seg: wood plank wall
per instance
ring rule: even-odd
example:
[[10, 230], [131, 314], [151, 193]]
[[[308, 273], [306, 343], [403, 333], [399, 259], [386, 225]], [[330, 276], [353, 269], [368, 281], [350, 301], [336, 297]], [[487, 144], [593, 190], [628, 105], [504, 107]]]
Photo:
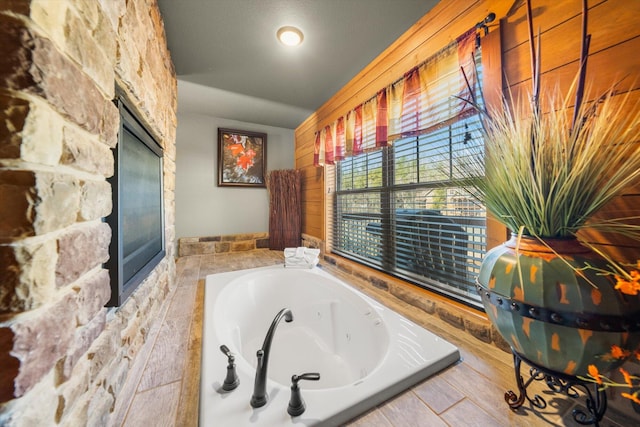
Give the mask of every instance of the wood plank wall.
[[[493, 11], [501, 25], [491, 26], [491, 31], [500, 31], [502, 68], [504, 72], [503, 91], [507, 85], [514, 94], [530, 88], [530, 64], [525, 0], [444, 0], [428, 13], [295, 130], [295, 167], [303, 171], [302, 199], [303, 205], [303, 232], [326, 241], [324, 218], [325, 198], [323, 169], [313, 166], [314, 133], [361, 103], [417, 65]], [[593, 86], [593, 93], [601, 93], [621, 78], [626, 77], [617, 88], [621, 91], [632, 90], [635, 97], [640, 96], [640, 1], [616, 0], [589, 0], [589, 32], [592, 36], [587, 75]], [[576, 74], [579, 60], [581, 16], [581, 0], [533, 0], [534, 28], [540, 28], [542, 46], [541, 67], [543, 74], [542, 85], [559, 84], [561, 88], [567, 88]], [[637, 242], [593, 234], [587, 237], [599, 242], [614, 242], [609, 251], [630, 260], [640, 256], [640, 249]], [[640, 185], [608, 207], [610, 211], [622, 211], [630, 215], [640, 215]], [[501, 242], [507, 234], [505, 228], [492, 226], [488, 237], [491, 245]], [[485, 92], [496, 91], [501, 82], [485, 82]]]

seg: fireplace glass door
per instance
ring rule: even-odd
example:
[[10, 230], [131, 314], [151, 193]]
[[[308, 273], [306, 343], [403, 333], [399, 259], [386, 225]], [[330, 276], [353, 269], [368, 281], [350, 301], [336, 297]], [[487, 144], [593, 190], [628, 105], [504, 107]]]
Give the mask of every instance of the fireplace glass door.
[[113, 213], [106, 219], [112, 229], [112, 241], [110, 247], [110, 259], [108, 266], [111, 275], [112, 289], [112, 297], [108, 305], [119, 306], [147, 276], [165, 255], [164, 238], [162, 183], [162, 150], [151, 135], [124, 104], [120, 103], [121, 126], [118, 145], [114, 153], [116, 162], [115, 175], [111, 180], [113, 195]]

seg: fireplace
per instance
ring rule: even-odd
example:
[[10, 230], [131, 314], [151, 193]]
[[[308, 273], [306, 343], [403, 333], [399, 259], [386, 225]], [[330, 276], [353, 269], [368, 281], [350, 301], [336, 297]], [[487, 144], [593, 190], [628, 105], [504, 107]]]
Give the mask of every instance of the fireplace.
[[109, 250], [110, 259], [105, 266], [109, 271], [111, 280], [111, 298], [106, 306], [120, 306], [165, 256], [163, 196], [163, 150], [143, 124], [136, 118], [132, 110], [120, 99], [118, 103], [120, 114], [120, 128], [117, 147], [114, 151], [115, 163], [115, 173], [111, 179], [113, 204], [112, 214], [106, 219], [112, 230], [112, 238]]

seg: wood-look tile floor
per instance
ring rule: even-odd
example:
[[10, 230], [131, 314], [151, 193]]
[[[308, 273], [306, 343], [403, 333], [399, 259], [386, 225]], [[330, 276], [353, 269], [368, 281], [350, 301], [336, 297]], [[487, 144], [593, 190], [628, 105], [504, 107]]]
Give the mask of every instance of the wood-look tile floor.
[[[546, 409], [536, 409], [527, 402], [517, 411], [510, 410], [504, 400], [504, 391], [516, 389], [511, 355], [460, 331], [438, 318], [427, 314], [394, 298], [386, 293], [371, 287], [366, 289], [366, 293], [457, 346], [462, 358], [455, 364], [380, 405], [348, 423], [352, 427], [465, 426], [579, 426], [570, 414], [574, 408], [584, 404], [584, 399], [572, 399], [549, 392], [547, 387], [535, 381], [529, 390], [539, 393], [547, 402]], [[204, 280], [209, 274], [284, 263], [281, 251], [258, 250], [244, 253], [190, 256], [177, 259], [177, 286], [168, 297], [163, 317], [149, 332], [149, 337], [128, 378], [110, 423], [114, 427], [166, 426], [197, 427], [201, 336]], [[632, 419], [610, 408], [600, 426], [605, 427], [626, 427], [640, 425], [637, 417]], [[328, 266], [322, 267], [348, 282], [347, 277]]]

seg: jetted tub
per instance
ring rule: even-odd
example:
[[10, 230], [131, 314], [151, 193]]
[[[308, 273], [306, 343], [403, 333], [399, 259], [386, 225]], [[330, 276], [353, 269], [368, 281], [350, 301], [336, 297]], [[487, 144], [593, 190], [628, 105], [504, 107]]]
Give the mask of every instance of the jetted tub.
[[[340, 425], [460, 359], [456, 347], [380, 304], [317, 267], [310, 270], [286, 268], [281, 265], [206, 276], [200, 402], [200, 426], [327, 426]], [[293, 312], [293, 322], [280, 321], [273, 339], [269, 359], [267, 389], [268, 401], [264, 407], [253, 409], [249, 403], [253, 392], [257, 351], [261, 348], [267, 332], [275, 316], [285, 307]], [[321, 380], [298, 382], [307, 408], [301, 416], [292, 417], [287, 413], [292, 375], [319, 372]], [[235, 356], [236, 370], [241, 384], [234, 390], [227, 393], [221, 389], [226, 375], [227, 358], [219, 349], [224, 343]]]

